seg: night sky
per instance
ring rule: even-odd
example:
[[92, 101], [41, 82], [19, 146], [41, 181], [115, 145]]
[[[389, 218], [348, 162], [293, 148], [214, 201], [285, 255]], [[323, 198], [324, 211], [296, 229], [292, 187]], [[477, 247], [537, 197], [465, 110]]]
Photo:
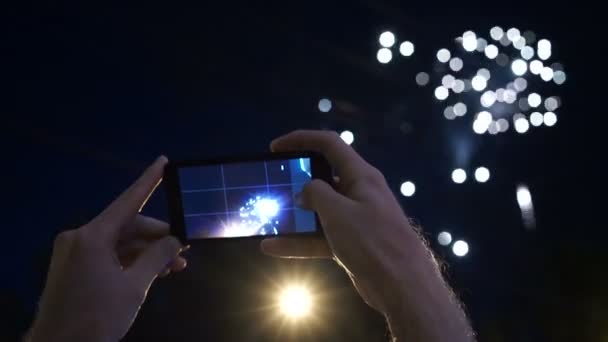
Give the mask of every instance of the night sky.
[[[405, 211], [415, 220], [432, 247], [444, 261], [447, 278], [460, 296], [482, 341], [596, 341], [608, 338], [608, 302], [603, 223], [591, 222], [587, 181], [592, 180], [587, 171], [594, 163], [583, 162], [594, 144], [588, 119], [600, 114], [586, 110], [588, 83], [583, 79], [588, 60], [580, 50], [584, 28], [572, 20], [584, 18], [548, 2], [501, 6], [484, 3], [456, 8], [442, 3], [405, 4], [398, 2], [353, 1], [290, 3], [148, 3], [140, 6], [47, 1], [2, 5], [0, 25], [1, 142], [3, 157], [3, 197], [4, 267], [0, 290], [2, 340], [16, 340], [30, 324], [43, 285], [54, 236], [62, 230], [76, 228], [96, 215], [136, 178], [140, 171], [162, 153], [175, 160], [263, 152], [273, 138], [296, 128], [350, 129], [355, 135], [354, 148], [382, 171], [397, 195], [402, 181], [413, 180], [417, 192], [411, 199], [398, 195]], [[257, 241], [196, 243], [188, 253], [188, 271], [157, 281], [125, 341], [387, 341], [387, 331], [382, 318], [360, 300], [345, 274], [331, 261], [275, 260], [260, 254]], [[470, 113], [462, 120], [447, 121], [431, 87], [419, 88], [414, 80], [419, 71], [433, 72], [437, 49], [453, 45], [453, 39], [469, 29], [486, 34], [492, 26], [527, 28], [553, 41], [553, 53], [564, 66], [569, 78], [562, 87], [552, 87], [562, 100], [557, 126], [532, 129], [526, 134], [475, 135], [470, 128]], [[310, 281], [321, 299], [315, 321], [300, 325], [282, 326], [270, 307], [277, 289], [291, 278]], [[384, 66], [377, 62], [378, 35], [386, 29], [417, 44], [414, 56]], [[514, 191], [519, 182], [530, 186], [536, 212], [537, 230], [524, 229]], [[435, 242], [437, 233], [445, 229], [470, 243], [470, 254], [460, 259]], [[166, 199], [161, 187], [144, 210], [149, 215], [166, 219]], [[472, 182], [472, 170], [483, 164], [493, 173], [487, 184]], [[469, 180], [460, 186], [452, 182], [449, 175], [456, 166], [469, 170]], [[325, 96], [335, 105], [329, 113], [320, 113], [316, 104]]]

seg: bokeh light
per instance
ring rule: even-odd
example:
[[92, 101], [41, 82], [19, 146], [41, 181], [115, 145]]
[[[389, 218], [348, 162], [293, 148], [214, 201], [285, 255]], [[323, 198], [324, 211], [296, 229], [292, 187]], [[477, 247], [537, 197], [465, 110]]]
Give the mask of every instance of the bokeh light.
[[558, 85], [559, 85], [563, 84], [566, 80], [566, 75], [564, 71], [558, 70], [559, 71], [554, 71], [553, 76], [553, 81]]
[[467, 107], [464, 103], [460, 102], [458, 102], [453, 106], [454, 114], [457, 116], [463, 116], [465, 115], [467, 111]]
[[477, 42], [476, 51], [481, 52], [483, 52], [488, 44], [487, 40], [483, 38], [479, 37], [478, 39], [477, 37]]
[[395, 43], [395, 36], [392, 32], [388, 31], [384, 31], [386, 32], [381, 33], [379, 37], [379, 41], [380, 45], [386, 48], [388, 48], [392, 47]]
[[410, 197], [413, 196], [416, 190], [415, 184], [414, 183], [410, 181], [406, 181], [401, 184], [400, 189], [401, 194], [406, 197]]
[[439, 100], [446, 100], [449, 95], [449, 91], [446, 87], [440, 86], [436, 88], [434, 93], [436, 98]]
[[487, 85], [487, 79], [480, 75], [477, 75], [473, 77], [471, 81], [471, 84], [474, 90], [479, 91], [481, 91], [485, 89]]
[[544, 67], [542, 62], [538, 60], [534, 60], [530, 62], [530, 72], [535, 75], [539, 75]]
[[480, 98], [480, 102], [482, 106], [487, 108], [491, 107], [496, 101], [497, 99], [496, 93], [493, 91], [489, 90], [484, 92]]
[[552, 68], [547, 66], [542, 68], [540, 75], [542, 80], [546, 82], [552, 81], [554, 73]]
[[542, 60], [546, 60], [550, 58], [551, 57], [551, 53], [552, 47], [550, 41], [546, 39], [542, 39], [538, 41], [537, 46], [537, 53], [538, 57]]
[[484, 77], [487, 80], [485, 81], [489, 81], [491, 77], [491, 74], [489, 70], [485, 68], [482, 68], [477, 71], [477, 75]]
[[390, 49], [386, 48], [382, 48], [378, 50], [377, 55], [377, 59], [380, 63], [384, 64], [389, 63], [392, 59], [392, 53]]
[[545, 99], [544, 104], [545, 108], [549, 111], [554, 111], [559, 107], [559, 103], [557, 99], [554, 97], [549, 97]]
[[443, 231], [439, 233], [437, 239], [439, 244], [443, 246], [448, 246], [452, 241], [452, 237], [450, 233], [445, 231]]
[[450, 88], [452, 88], [455, 82], [455, 77], [449, 74], [448, 74], [443, 77], [442, 78], [442, 86], [449, 89]]
[[437, 53], [437, 57], [438, 61], [442, 63], [446, 63], [450, 60], [451, 56], [451, 55], [450, 51], [444, 48], [442, 49], [440, 49]]
[[496, 58], [498, 55], [499, 51], [497, 46], [493, 44], [488, 44], [490, 45], [487, 45], [484, 51], [485, 54], [487, 58], [492, 59]]
[[455, 58], [450, 59], [449, 64], [450, 69], [456, 72], [460, 71], [463, 67], [463, 63], [462, 59], [458, 57], [453, 57]]
[[520, 59], [517, 59], [512, 62], [511, 67], [513, 73], [518, 76], [522, 76], [526, 73], [528, 68], [527, 64], [524, 60]]
[[402, 55], [407, 57], [412, 55], [414, 52], [414, 45], [412, 42], [408, 41], [404, 41], [404, 42], [400, 44], [399, 50]]
[[351, 131], [345, 130], [340, 133], [340, 137], [346, 144], [351, 145], [354, 141], [354, 135]]
[[541, 96], [537, 93], [532, 93], [528, 95], [528, 103], [530, 106], [531, 107], [535, 108], [539, 106], [542, 102], [542, 100]]
[[496, 63], [499, 65], [504, 67], [505, 66], [509, 63], [509, 58], [506, 54], [502, 53], [499, 53], [496, 58]]
[[452, 179], [454, 183], [461, 184], [465, 182], [467, 178], [466, 172], [464, 169], [458, 168], [452, 171]]
[[515, 28], [510, 28], [507, 32], [507, 37], [509, 41], [514, 42], [519, 38], [521, 37], [521, 33], [520, 33], [519, 29]]
[[469, 247], [468, 243], [462, 240], [455, 241], [452, 247], [452, 250], [455, 255], [459, 257], [463, 257], [467, 255], [469, 251]]
[[280, 292], [279, 299], [279, 307], [282, 314], [291, 319], [298, 319], [306, 316], [311, 313], [312, 303], [312, 297], [309, 291], [305, 287], [301, 286], [291, 285]]
[[497, 119], [496, 123], [498, 127], [498, 131], [502, 133], [507, 131], [509, 127], [509, 121], [504, 118], [502, 118], [498, 120]]
[[524, 91], [527, 87], [528, 83], [526, 79], [522, 77], [518, 77], [513, 81], [514, 89], [519, 92], [520, 92]]
[[522, 48], [520, 53], [523, 59], [524, 58], [525, 60], [529, 60], [533, 58], [534, 56], [534, 50], [533, 48], [529, 46], [526, 46]]
[[416, 79], [416, 83], [420, 86], [424, 86], [428, 84], [430, 80], [430, 77], [428, 73], [424, 72], [419, 72], [416, 76], [415, 81]]
[[514, 48], [518, 49], [519, 50], [523, 49], [526, 45], [526, 41], [524, 37], [520, 36], [520, 37], [516, 39], [513, 43]]
[[468, 31], [463, 34], [462, 39], [463, 48], [467, 51], [470, 52], [475, 51], [477, 47], [477, 37], [475, 33], [471, 31]]
[[465, 89], [465, 84], [463, 80], [458, 79], [456, 80], [455, 81], [452, 90], [456, 93], [460, 93], [464, 91]]
[[318, 107], [319, 111], [323, 112], [325, 113], [330, 111], [332, 107], [332, 101], [326, 98], [323, 98], [319, 100]]
[[477, 182], [484, 183], [488, 181], [490, 177], [490, 172], [488, 168], [481, 166], [483, 167], [478, 167], [475, 171], [474, 175]]
[[525, 133], [529, 130], [529, 126], [530, 126], [528, 121], [525, 117], [523, 118], [519, 118], [514, 121], [514, 125], [516, 132], [520, 133], [521, 134]]
[[498, 41], [503, 37], [504, 33], [503, 29], [501, 27], [497, 26], [496, 26], [492, 28], [491, 27], [490, 34], [491, 38], [497, 41]]
[[557, 122], [557, 117], [555, 113], [553, 112], [546, 112], [543, 117], [543, 121], [545, 125], [549, 127], [554, 126]]
[[530, 116], [530, 121], [531, 125], [537, 127], [542, 125], [544, 120], [543, 114], [542, 114], [539, 112], [533, 112]]

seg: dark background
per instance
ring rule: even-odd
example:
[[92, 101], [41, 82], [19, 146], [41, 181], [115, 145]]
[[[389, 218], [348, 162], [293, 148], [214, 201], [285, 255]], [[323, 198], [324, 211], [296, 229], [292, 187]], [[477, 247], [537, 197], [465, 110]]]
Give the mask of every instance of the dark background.
[[[161, 152], [174, 159], [265, 151], [271, 138], [296, 128], [351, 129], [355, 134], [355, 148], [384, 172], [395, 193], [405, 178], [416, 182], [417, 194], [409, 199], [399, 196], [406, 211], [419, 222], [433, 249], [447, 262], [447, 277], [463, 301], [481, 341], [608, 341], [608, 311], [605, 234], [601, 220], [591, 219], [602, 201], [590, 196], [600, 186], [591, 175], [602, 168], [602, 154], [590, 151], [603, 145], [591, 129], [602, 127], [603, 97], [590, 95], [595, 85], [606, 86], [601, 76], [603, 40], [593, 42], [590, 35], [603, 25], [578, 9], [582, 4], [482, 2], [463, 4], [448, 2], [411, 3], [387, 1], [242, 2], [113, 4], [20, 1], [2, 4], [0, 26], [1, 142], [3, 158], [3, 276], [0, 284], [1, 340], [16, 340], [30, 324], [43, 283], [54, 237], [61, 230], [77, 227], [97, 214]], [[343, 272], [331, 262], [274, 260], [261, 255], [255, 242], [206, 243], [190, 250], [188, 271], [156, 282], [126, 341], [310, 340], [315, 341], [387, 341], [384, 321], [359, 299]], [[498, 136], [474, 136], [469, 127], [445, 120], [430, 87], [418, 88], [413, 79], [418, 70], [431, 71], [435, 52], [468, 28], [483, 33], [495, 25], [532, 30], [553, 41], [553, 52], [567, 69], [568, 81], [558, 90], [563, 102], [556, 127], [534, 129], [522, 136], [512, 131]], [[310, 278], [322, 299], [315, 323], [281, 327], [268, 307], [279, 283], [292, 278]], [[376, 61], [377, 36], [387, 29], [416, 43], [415, 56], [383, 66]], [[536, 211], [537, 230], [524, 230], [515, 198], [515, 185], [522, 182], [530, 186]], [[487, 183], [452, 184], [449, 175], [455, 166], [471, 170], [482, 163], [490, 168], [493, 178]], [[435, 235], [444, 228], [469, 242], [472, 251], [460, 260], [435, 242]], [[145, 212], [160, 217], [167, 215], [163, 192], [154, 195]], [[332, 99], [335, 108], [328, 114], [318, 112], [317, 103], [322, 96]]]

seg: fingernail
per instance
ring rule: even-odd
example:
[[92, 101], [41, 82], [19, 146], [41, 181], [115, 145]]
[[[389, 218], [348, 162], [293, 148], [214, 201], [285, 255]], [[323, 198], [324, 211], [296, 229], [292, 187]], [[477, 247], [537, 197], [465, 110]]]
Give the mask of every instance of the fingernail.
[[299, 192], [294, 195], [294, 201], [296, 206], [301, 207], [303, 205], [303, 201], [302, 194], [303, 193]]
[[191, 247], [191, 245], [187, 245], [185, 246], [180, 249], [180, 253], [188, 251]]
[[168, 158], [164, 155], [159, 155], [161, 156], [157, 157], [156, 162], [168, 163], [166, 162], [168, 162]]

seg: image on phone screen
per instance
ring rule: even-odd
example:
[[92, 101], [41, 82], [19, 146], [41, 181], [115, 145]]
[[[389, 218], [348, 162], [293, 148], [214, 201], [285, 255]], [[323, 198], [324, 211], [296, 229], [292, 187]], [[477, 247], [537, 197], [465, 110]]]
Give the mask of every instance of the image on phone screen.
[[295, 158], [282, 160], [264, 160], [199, 166], [181, 167], [178, 171], [178, 181], [183, 211], [186, 238], [194, 239], [259, 236], [314, 232], [317, 227], [314, 212], [297, 208], [294, 203], [294, 196], [301, 191], [304, 185], [311, 180], [311, 158]]

